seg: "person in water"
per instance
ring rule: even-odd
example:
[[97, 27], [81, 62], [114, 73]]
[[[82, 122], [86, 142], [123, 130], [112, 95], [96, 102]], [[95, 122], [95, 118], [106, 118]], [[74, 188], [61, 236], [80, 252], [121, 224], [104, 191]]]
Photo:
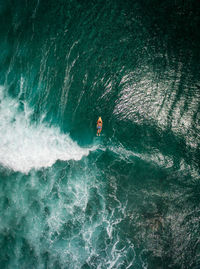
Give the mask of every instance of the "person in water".
[[101, 130], [102, 132], [102, 127], [103, 123], [101, 118], [100, 116], [97, 122], [97, 136], [100, 136]]

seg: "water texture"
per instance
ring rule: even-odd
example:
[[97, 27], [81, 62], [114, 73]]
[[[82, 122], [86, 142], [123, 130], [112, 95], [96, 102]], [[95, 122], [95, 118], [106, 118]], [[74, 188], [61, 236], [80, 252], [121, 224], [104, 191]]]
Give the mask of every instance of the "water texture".
[[[44, 0], [0, 0], [0, 206], [0, 268], [19, 269], [122, 269], [129, 268], [168, 269], [200, 269], [200, 80], [200, 2], [196, 0], [167, 0], [163, 1], [151, 0], [114, 1]], [[103, 131], [101, 137], [96, 137], [96, 121], [100, 115], [103, 120]]]

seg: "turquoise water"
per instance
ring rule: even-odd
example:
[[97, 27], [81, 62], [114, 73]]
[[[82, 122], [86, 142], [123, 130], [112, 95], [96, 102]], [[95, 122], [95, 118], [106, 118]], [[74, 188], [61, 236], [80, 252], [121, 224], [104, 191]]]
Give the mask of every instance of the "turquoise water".
[[[200, 109], [200, 62], [199, 1], [159, 1], [155, 0], [115, 1], [42, 0], [0, 1], [0, 6], [0, 162], [0, 268], [77, 269], [99, 268], [103, 269], [146, 268], [150, 269], [165, 268], [200, 268], [200, 166], [199, 137]], [[99, 115], [103, 120], [103, 129], [101, 137], [96, 137], [96, 122]]]

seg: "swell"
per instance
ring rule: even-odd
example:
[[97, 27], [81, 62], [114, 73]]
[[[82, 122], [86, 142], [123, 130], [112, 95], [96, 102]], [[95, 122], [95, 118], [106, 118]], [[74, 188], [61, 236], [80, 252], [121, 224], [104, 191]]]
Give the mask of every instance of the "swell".
[[[112, 123], [118, 108], [122, 107], [121, 114], [117, 116], [117, 121], [124, 117], [138, 122], [141, 118], [149, 121], [153, 120], [160, 126], [165, 125], [167, 129], [179, 130], [187, 129], [184, 122], [192, 122], [198, 113], [198, 103], [199, 93], [197, 86], [199, 78], [194, 69], [199, 59], [194, 52], [195, 41], [190, 47], [181, 45], [180, 38], [177, 47], [173, 45], [175, 30], [171, 29], [172, 21], [165, 30], [169, 37], [166, 41], [161, 35], [164, 30], [164, 21], [157, 21], [162, 6], [159, 6], [155, 18], [154, 24], [148, 24], [149, 15], [141, 17], [143, 11], [138, 3], [130, 6], [134, 8], [128, 12], [125, 3], [120, 14], [116, 4], [113, 8], [111, 17], [104, 10], [110, 7], [108, 3], [104, 6], [100, 0], [86, 15], [81, 11], [78, 24], [72, 29], [72, 19], [76, 19], [81, 6], [59, 3], [56, 7], [51, 3], [46, 15], [40, 17], [46, 5], [38, 2], [27, 10], [25, 8], [14, 11], [8, 3], [3, 13], [10, 12], [10, 22], [5, 21], [3, 27], [7, 22], [10, 26], [7, 32], [4, 28], [6, 46], [12, 48], [6, 60], [3, 64], [7, 71], [2, 83], [6, 85], [12, 95], [17, 96], [20, 88], [20, 78], [24, 78], [24, 91], [20, 99], [28, 101], [30, 106], [35, 108], [33, 117], [35, 121], [45, 113], [47, 122], [51, 122], [58, 125], [64, 132], [68, 131], [77, 138], [80, 127], [88, 135], [94, 135], [93, 128], [97, 116], [101, 113], [112, 130]], [[49, 16], [52, 20], [51, 31], [47, 21]], [[57, 14], [60, 9], [60, 19], [54, 24]], [[35, 9], [33, 18], [28, 15]], [[69, 16], [62, 12], [67, 8]], [[197, 33], [193, 31], [194, 41]], [[182, 20], [182, 13], [179, 14], [180, 20]], [[153, 28], [158, 30], [152, 33]], [[172, 122], [175, 117], [177, 122]], [[125, 26], [121, 27], [122, 21]], [[62, 19], [65, 23], [61, 24]]]

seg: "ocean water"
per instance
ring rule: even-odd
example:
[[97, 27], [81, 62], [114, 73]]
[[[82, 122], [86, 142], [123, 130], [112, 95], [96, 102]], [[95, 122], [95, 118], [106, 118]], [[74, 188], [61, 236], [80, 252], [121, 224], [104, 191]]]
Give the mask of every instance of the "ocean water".
[[[130, 1], [110, 0], [83, 1], [77, 0], [0, 0], [0, 206], [0, 268], [18, 269], [123, 269], [127, 268], [166, 269], [200, 269], [200, 76], [200, 2], [196, 0], [134, 0]], [[103, 118], [103, 128], [101, 137], [96, 137], [96, 123], [99, 116]]]

